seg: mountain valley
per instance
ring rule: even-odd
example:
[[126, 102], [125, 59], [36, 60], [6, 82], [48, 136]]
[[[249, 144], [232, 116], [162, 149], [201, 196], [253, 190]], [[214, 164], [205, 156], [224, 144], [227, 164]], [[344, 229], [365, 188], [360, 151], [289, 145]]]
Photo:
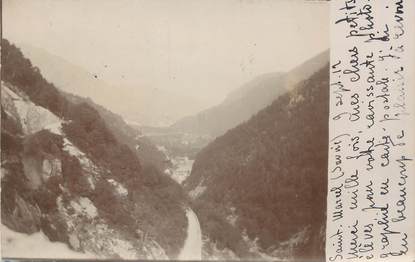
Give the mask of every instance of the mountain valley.
[[[126, 121], [125, 115], [117, 115], [121, 110], [107, 107], [107, 102], [87, 93], [92, 90], [73, 89], [74, 85], [87, 83], [103, 89], [103, 94], [113, 88], [100, 81], [93, 82], [80, 75], [81, 70], [69, 70], [77, 74], [53, 73], [47, 58], [40, 59], [44, 65], [39, 67], [16, 46], [2, 39], [2, 58], [1, 109], [2, 223], [10, 239], [19, 240], [40, 239], [64, 245], [73, 256], [112, 259], [171, 259], [212, 260], [318, 258], [324, 256], [324, 246], [328, 116], [328, 51], [322, 53], [286, 73], [279, 72], [262, 75], [230, 93], [220, 105], [205, 110], [197, 109], [195, 115], [183, 118], [170, 126], [161, 126], [147, 118], [144, 125]], [[158, 106], [159, 113], [169, 111]], [[118, 102], [128, 108], [128, 103]], [[139, 103], [132, 97], [130, 102]]]

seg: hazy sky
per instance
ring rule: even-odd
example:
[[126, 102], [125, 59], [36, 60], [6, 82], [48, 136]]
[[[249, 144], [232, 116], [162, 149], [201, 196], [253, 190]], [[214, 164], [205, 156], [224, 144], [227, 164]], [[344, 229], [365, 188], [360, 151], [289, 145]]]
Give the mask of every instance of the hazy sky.
[[285, 71], [329, 47], [328, 30], [329, 9], [328, 2], [284, 0], [241, 0], [237, 1], [207, 0], [15, 0], [3, 0], [3, 36], [14, 42], [24, 42], [44, 49], [83, 67], [112, 84], [121, 85], [144, 85], [155, 88], [168, 89], [204, 98], [212, 102], [218, 102], [231, 90], [260, 74], [275, 71]]

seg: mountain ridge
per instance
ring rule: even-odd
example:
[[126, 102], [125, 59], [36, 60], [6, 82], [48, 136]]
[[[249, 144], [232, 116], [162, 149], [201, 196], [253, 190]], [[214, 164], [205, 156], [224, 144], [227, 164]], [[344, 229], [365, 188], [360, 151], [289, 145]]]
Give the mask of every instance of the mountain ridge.
[[299, 83], [309, 78], [315, 72], [322, 68], [329, 59], [329, 51], [327, 50], [313, 57], [286, 73], [279, 72], [260, 75], [229, 94], [221, 104], [207, 109], [200, 112], [195, 115], [184, 117], [170, 127], [174, 130], [209, 135], [216, 137], [222, 135], [228, 130], [247, 120], [252, 116], [273, 102], [276, 98], [290, 90]]

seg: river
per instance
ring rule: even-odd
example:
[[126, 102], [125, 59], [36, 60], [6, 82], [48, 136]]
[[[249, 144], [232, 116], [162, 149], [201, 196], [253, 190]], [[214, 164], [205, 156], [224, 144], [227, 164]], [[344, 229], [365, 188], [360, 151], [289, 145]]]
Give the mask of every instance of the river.
[[187, 235], [184, 245], [178, 257], [179, 260], [202, 260], [202, 237], [200, 225], [197, 217], [195, 213], [189, 207], [186, 211], [186, 216], [188, 220], [188, 224]]
[[[202, 260], [202, 236], [200, 224], [197, 216], [191, 208], [188, 207], [183, 210], [185, 211], [188, 223], [187, 234], [184, 244], [177, 258], [179, 260]], [[194, 161], [185, 156], [179, 157], [180, 156], [172, 157], [168, 156], [167, 151], [164, 147], [158, 146], [159, 150], [161, 151], [172, 161], [173, 167], [169, 169], [165, 173], [171, 176], [178, 184], [182, 185], [183, 181], [190, 175]]]

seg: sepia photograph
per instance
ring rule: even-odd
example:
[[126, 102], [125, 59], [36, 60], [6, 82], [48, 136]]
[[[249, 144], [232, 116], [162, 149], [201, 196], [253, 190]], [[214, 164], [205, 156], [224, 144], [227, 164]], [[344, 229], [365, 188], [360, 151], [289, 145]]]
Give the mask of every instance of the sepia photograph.
[[1, 79], [1, 254], [3, 259], [160, 260], [202, 260], [325, 261], [327, 179], [329, 123], [329, 2], [298, 0], [81, 0], [2, 0]]

